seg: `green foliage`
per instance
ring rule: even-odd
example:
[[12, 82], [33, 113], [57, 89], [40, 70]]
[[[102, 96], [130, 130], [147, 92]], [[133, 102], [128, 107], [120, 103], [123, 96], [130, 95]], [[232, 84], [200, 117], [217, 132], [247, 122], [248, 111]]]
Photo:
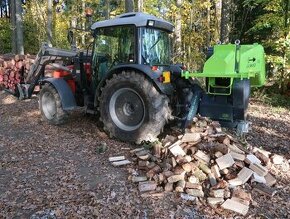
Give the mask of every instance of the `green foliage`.
[[12, 31], [11, 26], [8, 19], [0, 19], [0, 54], [7, 53], [11, 52], [11, 35]]
[[287, 65], [289, 65], [290, 48], [289, 19], [290, 0], [238, 0], [237, 7], [234, 35], [239, 36], [243, 43], [248, 43], [259, 42], [264, 46], [267, 57], [266, 58], [271, 73], [279, 87], [280, 92], [284, 92], [287, 81], [290, 75], [287, 72]]
[[264, 103], [273, 107], [280, 108], [289, 109], [290, 107], [290, 96], [284, 95], [277, 93], [278, 88], [275, 84], [271, 86], [266, 88], [260, 89], [254, 89], [252, 93], [252, 97]]

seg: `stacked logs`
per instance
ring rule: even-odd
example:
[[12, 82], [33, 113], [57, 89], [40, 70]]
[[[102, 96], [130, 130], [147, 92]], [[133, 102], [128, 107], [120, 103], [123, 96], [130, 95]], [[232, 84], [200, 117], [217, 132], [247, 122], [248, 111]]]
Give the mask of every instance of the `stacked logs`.
[[15, 92], [17, 84], [21, 82], [23, 82], [24, 78], [26, 78], [30, 69], [31, 65], [34, 61], [35, 56], [25, 55], [17, 55], [13, 56], [12, 55], [8, 56], [1, 56], [0, 59], [0, 89], [7, 89], [11, 91], [11, 92]]

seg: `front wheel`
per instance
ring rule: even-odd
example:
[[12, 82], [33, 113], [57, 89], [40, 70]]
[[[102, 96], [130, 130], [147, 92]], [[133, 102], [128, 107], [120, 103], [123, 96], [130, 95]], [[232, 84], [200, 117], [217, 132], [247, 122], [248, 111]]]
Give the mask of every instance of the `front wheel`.
[[151, 141], [156, 140], [156, 138], [160, 133], [171, 115], [171, 111], [168, 105], [169, 100], [167, 96], [160, 93], [149, 80], [139, 73], [123, 71], [121, 74], [114, 75], [114, 77], [107, 81], [105, 86], [102, 90], [100, 101], [100, 114], [104, 125], [104, 129], [109, 133], [111, 137], [115, 137], [121, 140], [139, 143], [143, 141]]
[[39, 95], [39, 106], [41, 113], [42, 119], [53, 125], [58, 125], [63, 124], [66, 120], [68, 115], [67, 112], [62, 109], [60, 97], [56, 89], [50, 84], [45, 84], [42, 88]]

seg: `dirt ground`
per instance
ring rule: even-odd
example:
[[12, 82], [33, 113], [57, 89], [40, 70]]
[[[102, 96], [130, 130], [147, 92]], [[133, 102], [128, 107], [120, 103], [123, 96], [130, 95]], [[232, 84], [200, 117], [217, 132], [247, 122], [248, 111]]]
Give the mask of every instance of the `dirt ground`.
[[[137, 190], [137, 186], [127, 180], [128, 175], [127, 167], [112, 167], [108, 161], [108, 156], [127, 155], [134, 145], [111, 139], [97, 127], [97, 119], [80, 112], [73, 113], [69, 122], [63, 126], [57, 127], [49, 125], [41, 120], [36, 96], [30, 100], [19, 101], [10, 95], [0, 91], [0, 218], [138, 218], [242, 218], [236, 214], [204, 206], [201, 200], [194, 203], [182, 200], [178, 194], [171, 193], [160, 199], [142, 198]], [[290, 218], [290, 174], [288, 161], [290, 157], [290, 111], [282, 108], [272, 108], [252, 100], [250, 107], [250, 119], [253, 130], [247, 137], [247, 142], [253, 146], [261, 147], [271, 152], [283, 155], [288, 160], [282, 165], [273, 165], [271, 171], [278, 180], [276, 187], [277, 192], [274, 197], [270, 198], [252, 192], [253, 202], [246, 218]], [[105, 141], [109, 149], [101, 155], [98, 150]]]

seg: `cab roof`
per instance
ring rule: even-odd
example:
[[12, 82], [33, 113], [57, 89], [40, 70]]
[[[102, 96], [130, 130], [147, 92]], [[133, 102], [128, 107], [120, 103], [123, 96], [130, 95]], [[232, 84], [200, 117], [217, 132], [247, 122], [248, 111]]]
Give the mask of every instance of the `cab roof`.
[[[92, 31], [98, 28], [115, 26], [126, 25], [134, 25], [137, 27], [145, 27], [147, 26], [155, 28], [162, 29], [169, 32], [172, 32], [174, 27], [171, 23], [160, 18], [155, 17], [155, 16], [143, 13], [137, 12], [129, 12], [131, 13], [127, 13], [119, 15], [112, 19], [101, 21], [94, 23], [91, 27]], [[154, 23], [152, 24], [154, 25], [149, 25], [148, 21], [155, 21], [150, 24]]]

